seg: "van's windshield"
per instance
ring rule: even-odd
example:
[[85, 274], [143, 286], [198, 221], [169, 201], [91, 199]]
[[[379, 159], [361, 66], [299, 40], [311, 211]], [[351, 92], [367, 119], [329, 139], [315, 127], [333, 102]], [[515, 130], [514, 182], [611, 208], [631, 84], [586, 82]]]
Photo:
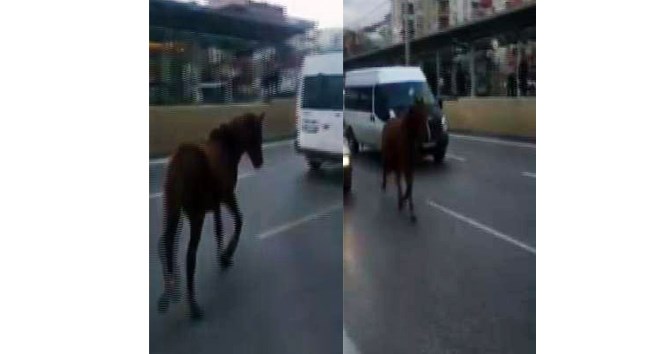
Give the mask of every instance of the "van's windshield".
[[343, 110], [343, 75], [319, 75], [305, 77], [303, 82], [302, 107], [308, 109], [333, 110]]
[[440, 116], [440, 110], [436, 103], [434, 98], [426, 82], [418, 81], [402, 82], [376, 85], [375, 94], [375, 112], [378, 117], [383, 120], [389, 119], [389, 110], [392, 109], [398, 115], [404, 113], [414, 102], [416, 98], [421, 97], [431, 112], [436, 116]]

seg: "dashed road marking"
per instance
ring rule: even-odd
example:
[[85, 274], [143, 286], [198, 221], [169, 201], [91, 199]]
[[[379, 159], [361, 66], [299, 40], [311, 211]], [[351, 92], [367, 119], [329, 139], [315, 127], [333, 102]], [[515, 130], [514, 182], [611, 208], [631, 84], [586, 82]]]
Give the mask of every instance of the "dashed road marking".
[[466, 162], [466, 158], [458, 155], [453, 154], [448, 152], [446, 155], [448, 157], [455, 160], [462, 162]]
[[[254, 172], [253, 171], [244, 173], [238, 175], [238, 181], [240, 181], [245, 178], [253, 176], [257, 173]], [[163, 192], [158, 192], [150, 194], [150, 199], [157, 198], [161, 198], [163, 194]]]
[[[290, 139], [286, 140], [278, 141], [268, 143], [264, 143], [262, 146], [263, 149], [269, 149], [282, 146], [291, 144], [292, 145], [294, 141], [294, 139]], [[150, 165], [157, 164], [155, 165], [163, 164], [167, 163], [169, 161], [169, 157], [163, 157], [165, 158], [151, 159], [150, 161]]]
[[490, 143], [509, 146], [530, 148], [532, 149], [536, 149], [536, 144], [523, 142], [511, 141], [503, 139], [485, 137], [465, 135], [461, 134], [450, 134], [451, 137], [464, 140], [474, 141], [481, 142]]
[[333, 211], [342, 208], [342, 204], [338, 203], [324, 209], [296, 220], [277, 226], [266, 231], [258, 235], [257, 238], [261, 239], [265, 239], [280, 233], [291, 229], [295, 227], [328, 214]]
[[493, 236], [529, 252], [536, 255], [536, 250], [532, 247], [505, 234], [481, 223], [469, 217], [463, 215], [457, 212], [436, 203], [429, 199], [428, 205], [453, 217], [457, 219], [465, 222], [479, 229], [484, 231]]
[[536, 178], [536, 174], [531, 172], [522, 172], [522, 175], [526, 177]]
[[343, 353], [346, 354], [360, 354], [360, 352], [357, 348], [353, 341], [348, 337], [345, 327], [343, 329]]

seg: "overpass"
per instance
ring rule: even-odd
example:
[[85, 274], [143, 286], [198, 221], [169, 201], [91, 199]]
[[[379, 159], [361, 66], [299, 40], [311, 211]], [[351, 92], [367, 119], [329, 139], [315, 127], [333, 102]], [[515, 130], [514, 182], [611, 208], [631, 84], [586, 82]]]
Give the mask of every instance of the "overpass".
[[[536, 3], [529, 3], [522, 6], [412, 40], [410, 64], [421, 67], [433, 92], [445, 101], [444, 110], [450, 122], [451, 129], [460, 132], [504, 136], [535, 140], [535, 47]], [[394, 45], [344, 58], [344, 69], [349, 70], [367, 67], [405, 65], [404, 43]]]
[[[460, 52], [467, 51], [472, 47], [477, 48], [487, 47], [489, 43], [488, 39], [497, 38], [500, 43], [515, 43], [522, 41], [535, 39], [536, 10], [536, 3], [531, 3], [522, 6], [434, 33], [411, 41], [411, 57], [416, 58], [438, 53], [441, 57], [450, 57]], [[345, 70], [372, 66], [403, 65], [404, 61], [404, 42], [380, 49], [345, 58], [344, 63]]]
[[[167, 0], [150, 0], [150, 105], [213, 104], [257, 101], [263, 96], [265, 91], [276, 93], [282, 69], [290, 69], [289, 73], [295, 71], [299, 64], [298, 53], [286, 45], [286, 41], [314, 27], [314, 22], [287, 17], [280, 7], [257, 3], [242, 6], [238, 5], [215, 9], [190, 3], [184, 3]], [[265, 86], [270, 89], [261, 91], [260, 86]]]

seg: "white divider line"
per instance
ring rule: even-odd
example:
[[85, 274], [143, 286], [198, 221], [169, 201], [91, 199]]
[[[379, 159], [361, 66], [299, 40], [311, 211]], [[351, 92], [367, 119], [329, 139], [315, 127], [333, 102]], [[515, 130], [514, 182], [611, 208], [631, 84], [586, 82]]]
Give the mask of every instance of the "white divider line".
[[536, 255], [536, 250], [532, 247], [521, 242], [507, 235], [481, 223], [469, 217], [463, 215], [457, 212], [436, 203], [429, 199], [428, 205], [453, 217], [460, 220], [465, 222], [479, 229], [484, 231], [493, 236], [529, 252]]
[[343, 354], [360, 354], [360, 352], [357, 348], [353, 341], [348, 337], [345, 327], [343, 329], [343, 340], [342, 338], [343, 344]]
[[[245, 178], [250, 177], [255, 175], [256, 173], [252, 171], [244, 173], [238, 175], [238, 181], [240, 181]], [[163, 194], [162, 192], [158, 192], [150, 194], [150, 199], [157, 198], [161, 198]]]
[[448, 152], [447, 154], [446, 152], [446, 156], [452, 159], [457, 160], [461, 162], [466, 162], [466, 158], [461, 156], [456, 155]]
[[535, 173], [527, 172], [522, 172], [522, 175], [526, 177], [536, 178], [536, 174]]
[[342, 209], [342, 203], [338, 203], [324, 209], [296, 220], [292, 221], [270, 229], [256, 236], [260, 239], [265, 239], [280, 233], [291, 229], [295, 227], [318, 218], [327, 214], [337, 209]]
[[289, 140], [284, 140], [267, 143], [263, 144], [263, 149], [269, 149], [286, 145], [293, 145], [294, 143], [294, 139], [287, 139]]
[[150, 161], [150, 165], [157, 164], [157, 165], [162, 164], [168, 163], [169, 159], [168, 157], [164, 157], [166, 158], [152, 159]]
[[450, 134], [451, 137], [459, 139], [473, 141], [489, 143], [518, 147], [523, 147], [527, 148], [536, 149], [536, 144], [523, 142], [512, 141], [503, 139], [486, 137], [474, 136], [459, 134], [453, 133], [455, 134]]
[[[262, 145], [263, 149], [269, 149], [286, 145], [290, 144], [292, 145], [294, 141], [294, 139], [286, 139], [288, 140], [274, 141], [276, 142], [265, 143]], [[165, 158], [151, 159], [150, 162], [151, 165], [156, 164], [164, 164], [168, 162], [169, 161], [169, 157], [163, 157]]]

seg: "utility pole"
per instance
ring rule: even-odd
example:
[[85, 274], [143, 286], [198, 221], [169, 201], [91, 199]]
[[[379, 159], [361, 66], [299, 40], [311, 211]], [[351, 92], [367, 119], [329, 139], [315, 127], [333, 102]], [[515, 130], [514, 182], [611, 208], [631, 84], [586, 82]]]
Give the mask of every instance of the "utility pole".
[[406, 0], [406, 2], [402, 4], [402, 12], [404, 31], [404, 36], [405, 58], [405, 64], [406, 66], [410, 65], [410, 35], [411, 37], [410, 25], [412, 22], [414, 11], [414, 6], [411, 0]]

